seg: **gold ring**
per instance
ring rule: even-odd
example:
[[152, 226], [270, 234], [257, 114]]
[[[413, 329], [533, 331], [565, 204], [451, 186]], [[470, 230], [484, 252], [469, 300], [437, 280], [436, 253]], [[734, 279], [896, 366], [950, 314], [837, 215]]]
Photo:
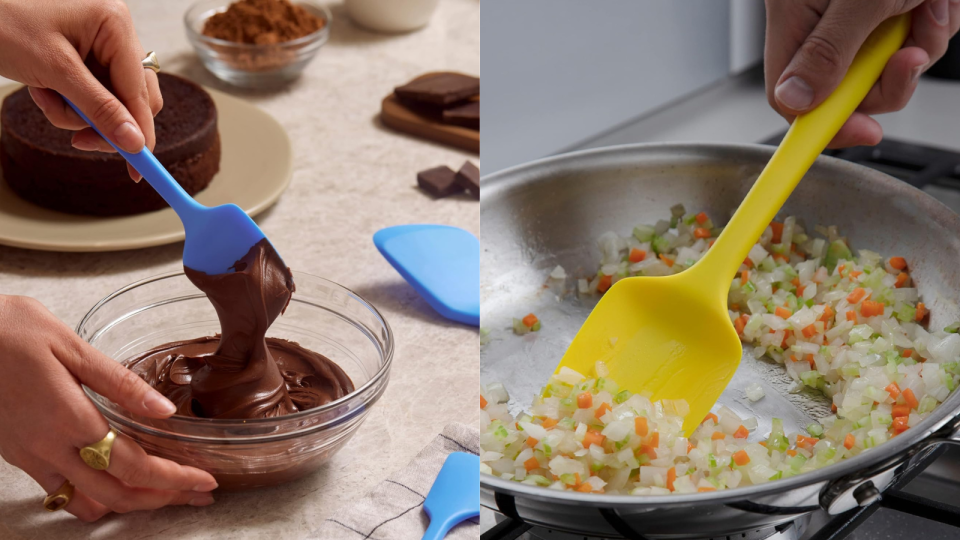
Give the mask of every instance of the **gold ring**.
[[111, 450], [118, 433], [116, 429], [111, 427], [107, 435], [101, 440], [80, 450], [80, 456], [87, 465], [96, 470], [104, 470], [108, 468], [110, 460]]
[[160, 64], [157, 56], [154, 51], [150, 51], [147, 55], [142, 61], [142, 66], [146, 69], [150, 69], [156, 73], [159, 73], [160, 69]]
[[56, 490], [48, 495], [43, 502], [44, 508], [49, 512], [53, 512], [64, 509], [70, 502], [74, 493], [74, 485], [67, 480]]

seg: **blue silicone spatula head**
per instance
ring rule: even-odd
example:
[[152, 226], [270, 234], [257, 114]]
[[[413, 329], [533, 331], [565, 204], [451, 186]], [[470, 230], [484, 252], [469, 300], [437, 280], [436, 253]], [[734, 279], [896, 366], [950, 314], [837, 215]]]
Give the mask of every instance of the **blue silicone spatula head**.
[[467, 519], [479, 516], [480, 503], [479, 492], [479, 456], [460, 452], [454, 452], [449, 454], [426, 498], [423, 506], [430, 519], [430, 525], [421, 540], [440, 540], [457, 524]]
[[390, 263], [436, 311], [446, 318], [479, 327], [479, 241], [472, 233], [455, 227], [440, 225], [419, 224], [394, 226], [380, 230], [373, 237], [374, 243], [381, 253]]
[[[103, 137], [129, 162], [177, 213], [185, 229], [185, 243], [183, 255], [184, 265], [190, 269], [213, 275], [232, 272], [234, 263], [246, 255], [255, 244], [264, 239], [265, 235], [251, 218], [240, 208], [232, 203], [215, 207], [207, 207], [195, 201], [176, 181], [146, 147], [136, 154], [128, 153], [115, 146], [107, 137]], [[71, 102], [64, 97], [65, 102], [95, 130], [99, 131], [87, 117]]]

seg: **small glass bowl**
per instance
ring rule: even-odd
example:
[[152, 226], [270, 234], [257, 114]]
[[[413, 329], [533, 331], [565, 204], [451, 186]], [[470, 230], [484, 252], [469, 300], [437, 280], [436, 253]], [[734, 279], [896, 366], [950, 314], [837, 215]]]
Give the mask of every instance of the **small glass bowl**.
[[279, 86], [298, 77], [329, 37], [332, 16], [327, 8], [310, 0], [295, 2], [324, 21], [323, 28], [295, 40], [273, 44], [256, 44], [238, 43], [209, 37], [201, 33], [207, 18], [216, 13], [225, 11], [232, 2], [228, 0], [201, 0], [188, 9], [183, 18], [188, 39], [196, 51], [205, 67], [220, 79], [237, 86], [247, 88], [266, 88]]
[[[211, 472], [222, 489], [234, 490], [270, 486], [293, 480], [315, 471], [350, 439], [387, 386], [395, 342], [389, 326], [377, 310], [356, 294], [332, 281], [293, 271], [296, 291], [285, 313], [270, 328], [267, 336], [292, 340], [333, 360], [351, 377], [356, 391], [322, 407], [276, 418], [241, 420], [206, 419], [177, 416], [162, 420], [135, 415], [84, 386], [86, 393], [111, 425], [140, 444], [148, 453]], [[181, 273], [170, 273], [138, 281], [105, 297], [87, 313], [76, 329], [79, 336], [105, 354], [121, 362], [163, 343], [212, 335], [219, 332], [219, 322], [210, 301]]]

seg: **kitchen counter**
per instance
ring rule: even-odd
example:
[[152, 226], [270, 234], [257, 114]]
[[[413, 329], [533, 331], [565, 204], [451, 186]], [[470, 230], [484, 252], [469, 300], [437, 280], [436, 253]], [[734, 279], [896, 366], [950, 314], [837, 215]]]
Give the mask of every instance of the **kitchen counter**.
[[[371, 33], [354, 26], [339, 3], [329, 4], [334, 16], [330, 39], [299, 80], [279, 92], [254, 92], [234, 90], [205, 71], [185, 38], [181, 16], [192, 0], [128, 1], [144, 49], [157, 51], [164, 70], [246, 99], [271, 114], [286, 128], [293, 145], [295, 171], [289, 188], [274, 207], [255, 218], [293, 269], [328, 278], [357, 292], [381, 310], [395, 332], [397, 344], [389, 387], [352, 440], [318, 473], [283, 486], [249, 492], [216, 494], [217, 503], [205, 508], [179, 507], [107, 517], [93, 524], [83, 524], [65, 512], [47, 513], [41, 509], [42, 491], [26, 474], [0, 461], [0, 538], [15, 539], [266, 538], [300, 539], [410, 460], [451, 421], [478, 424], [477, 330], [440, 318], [375, 250], [370, 236], [378, 229], [397, 224], [430, 222], [457, 226], [478, 234], [478, 204], [464, 195], [435, 201], [416, 188], [416, 171], [443, 164], [456, 169], [466, 160], [478, 157], [384, 129], [377, 118], [380, 102], [393, 88], [426, 71], [444, 69], [479, 73], [479, 2], [475, 0], [443, 0], [429, 27], [411, 34], [392, 36]], [[70, 254], [40, 252], [0, 246], [0, 293], [35, 297], [72, 328], [100, 298], [127, 284], [157, 274], [181, 269], [182, 243], [148, 249], [110, 253]]]

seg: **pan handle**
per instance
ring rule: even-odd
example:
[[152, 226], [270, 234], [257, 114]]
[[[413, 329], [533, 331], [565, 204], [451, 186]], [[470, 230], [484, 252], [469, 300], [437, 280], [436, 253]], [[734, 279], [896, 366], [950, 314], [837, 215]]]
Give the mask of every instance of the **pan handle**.
[[850, 475], [832, 481], [821, 491], [820, 504], [828, 513], [834, 515], [845, 512], [859, 506], [863, 507], [868, 506], [878, 501], [882, 492], [901, 475], [909, 474], [912, 470], [910, 462], [915, 455], [927, 452], [943, 444], [960, 445], [960, 415], [957, 416], [929, 437], [917, 442], [901, 454]]

